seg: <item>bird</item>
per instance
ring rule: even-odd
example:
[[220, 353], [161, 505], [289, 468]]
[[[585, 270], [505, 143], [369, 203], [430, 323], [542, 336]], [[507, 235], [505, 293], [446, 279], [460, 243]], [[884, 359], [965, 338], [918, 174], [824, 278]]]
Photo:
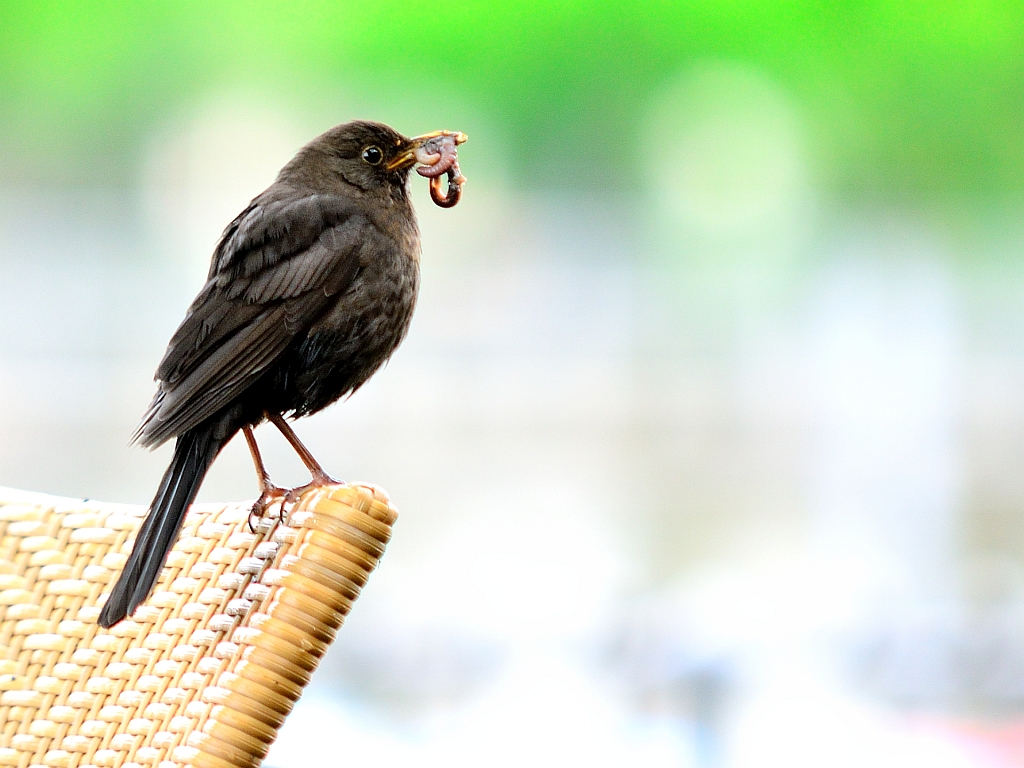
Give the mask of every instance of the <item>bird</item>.
[[413, 167], [431, 179], [432, 197], [441, 172], [449, 171], [450, 199], [457, 200], [462, 180], [453, 148], [467, 138], [460, 132], [438, 131], [410, 139], [383, 123], [359, 120], [337, 125], [303, 146], [267, 189], [256, 197], [225, 229], [213, 251], [208, 277], [169, 343], [156, 372], [157, 391], [131, 441], [149, 449], [175, 439], [173, 456], [134, 541], [134, 546], [99, 615], [99, 625], [109, 628], [131, 615], [150, 595], [207, 471], [223, 447], [241, 430], [252, 455], [261, 492], [253, 509], [260, 514], [286, 491], [273, 485], [260, 456], [252, 428], [267, 420], [280, 430], [312, 474], [311, 486], [334, 482], [284, 420], [310, 415], [355, 392], [385, 363], [406, 336], [416, 302], [420, 279], [420, 236], [409, 194], [409, 172]]

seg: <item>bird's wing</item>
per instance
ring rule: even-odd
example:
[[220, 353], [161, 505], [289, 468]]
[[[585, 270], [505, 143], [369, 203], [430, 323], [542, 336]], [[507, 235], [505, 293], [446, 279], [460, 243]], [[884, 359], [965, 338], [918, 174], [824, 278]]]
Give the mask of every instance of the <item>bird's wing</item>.
[[236, 398], [282, 354], [294, 337], [316, 319], [332, 296], [345, 289], [356, 275], [367, 222], [350, 204], [338, 198], [320, 195], [282, 201], [261, 202], [259, 198], [229, 226], [215, 252], [209, 279], [173, 337], [156, 374], [160, 387], [134, 438], [146, 446], [154, 446], [201, 423]]

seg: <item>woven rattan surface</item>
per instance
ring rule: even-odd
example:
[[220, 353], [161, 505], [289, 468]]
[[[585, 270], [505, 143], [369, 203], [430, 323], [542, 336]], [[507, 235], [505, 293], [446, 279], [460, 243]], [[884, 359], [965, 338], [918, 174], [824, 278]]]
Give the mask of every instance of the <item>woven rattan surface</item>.
[[334, 486], [305, 493], [282, 523], [275, 514], [264, 519], [254, 535], [247, 526], [249, 504], [194, 505], [153, 595], [131, 618], [106, 631], [96, 623], [100, 607], [127, 554], [145, 509], [0, 490], [0, 766], [131, 768], [135, 766], [217, 768], [258, 765], [384, 550], [397, 514], [382, 491], [364, 486]]

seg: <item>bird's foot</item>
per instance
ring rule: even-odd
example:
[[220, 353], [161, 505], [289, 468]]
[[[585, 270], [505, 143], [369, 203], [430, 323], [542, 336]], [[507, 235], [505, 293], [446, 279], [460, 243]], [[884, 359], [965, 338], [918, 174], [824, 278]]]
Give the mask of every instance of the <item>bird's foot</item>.
[[318, 473], [314, 473], [313, 478], [309, 483], [289, 490], [285, 493], [284, 500], [289, 507], [293, 507], [308, 490], [324, 487], [330, 485], [343, 485], [344, 483], [333, 478], [324, 472]]
[[254, 518], [262, 519], [266, 514], [270, 507], [277, 503], [279, 504], [279, 516], [283, 517], [285, 502], [286, 504], [290, 491], [267, 483], [264, 487], [260, 495], [254, 503], [250, 511], [248, 519], [248, 524], [251, 532], [255, 534], [257, 526], [253, 523]]

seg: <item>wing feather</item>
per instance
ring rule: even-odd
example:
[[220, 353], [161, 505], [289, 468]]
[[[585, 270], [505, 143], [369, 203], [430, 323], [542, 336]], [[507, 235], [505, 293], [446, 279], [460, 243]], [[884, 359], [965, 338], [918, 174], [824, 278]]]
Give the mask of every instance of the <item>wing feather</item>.
[[349, 286], [357, 271], [366, 222], [346, 201], [321, 194], [293, 200], [256, 200], [227, 228], [215, 252], [211, 275], [174, 336], [157, 371], [158, 391], [134, 438], [147, 447], [157, 445], [192, 428], [225, 407], [252, 385], [323, 312], [333, 295]]

